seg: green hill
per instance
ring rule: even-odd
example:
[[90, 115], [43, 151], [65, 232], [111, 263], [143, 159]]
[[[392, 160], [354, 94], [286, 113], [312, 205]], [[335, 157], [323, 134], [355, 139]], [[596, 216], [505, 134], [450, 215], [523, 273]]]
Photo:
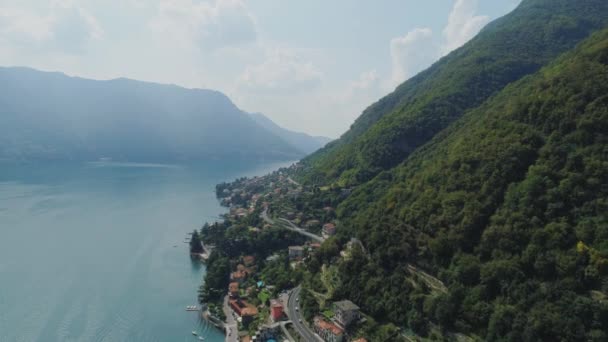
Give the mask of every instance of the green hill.
[[398, 165], [412, 152], [430, 140], [437, 134], [468, 111], [476, 107], [510, 83], [536, 71], [555, 57], [573, 47], [593, 31], [602, 28], [608, 21], [608, 2], [601, 0], [524, 0], [518, 8], [506, 16], [488, 25], [476, 38], [439, 61], [430, 68], [402, 84], [392, 93], [367, 108], [342, 137], [304, 160], [308, 167], [302, 178], [311, 182], [328, 183], [339, 181], [343, 186], [363, 183], [382, 171]]
[[[340, 264], [341, 285], [338, 296], [352, 299], [374, 317], [409, 326], [421, 335], [427, 334], [432, 322], [445, 331], [457, 331], [486, 340], [531, 341], [605, 341], [608, 337], [608, 164], [608, 29], [596, 34], [540, 71], [510, 85], [482, 105], [470, 112], [416, 151], [403, 163], [358, 188], [339, 208], [343, 238], [355, 235], [363, 241], [370, 255], [359, 252]], [[435, 290], [419, 275], [412, 271], [411, 264], [435, 275], [447, 285], [447, 293]]]

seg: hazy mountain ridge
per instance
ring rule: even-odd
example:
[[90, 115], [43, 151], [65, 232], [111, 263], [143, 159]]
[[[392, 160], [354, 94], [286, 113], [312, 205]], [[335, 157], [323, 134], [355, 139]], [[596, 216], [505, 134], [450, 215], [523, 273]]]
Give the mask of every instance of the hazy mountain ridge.
[[258, 124], [247, 114], [238, 109], [224, 94], [216, 91], [200, 89], [188, 89], [176, 86], [142, 82], [122, 78], [105, 81], [99, 81], [67, 76], [60, 73], [42, 72], [26, 68], [0, 68], [0, 106], [3, 112], [0, 128], [0, 159], [7, 160], [47, 159], [52, 160], [93, 160], [103, 157], [119, 160], [140, 161], [160, 161], [197, 160], [225, 158], [256, 160], [291, 160], [305, 155], [277, 135]]
[[280, 126], [263, 114], [259, 113], [250, 113], [251, 117], [259, 124], [276, 135], [280, 137], [305, 154], [309, 154], [321, 148], [331, 141], [331, 138], [320, 136], [312, 136], [305, 133], [297, 132], [286, 129]]

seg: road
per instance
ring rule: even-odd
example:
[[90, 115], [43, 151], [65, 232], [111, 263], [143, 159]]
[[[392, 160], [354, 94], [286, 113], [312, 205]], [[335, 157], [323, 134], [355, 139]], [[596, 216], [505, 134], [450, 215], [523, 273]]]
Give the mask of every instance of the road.
[[223, 310], [226, 317], [225, 332], [226, 336], [225, 337], [225, 342], [238, 342], [238, 326], [237, 322], [229, 305], [228, 300], [228, 295], [225, 295], [223, 303]]
[[291, 183], [297, 186], [300, 186], [301, 184], [294, 180], [290, 177], [287, 177], [287, 180]]
[[[290, 221], [286, 219], [281, 218], [279, 219], [283, 224], [281, 226], [287, 229], [308, 237], [314, 240], [322, 243], [325, 239], [322, 237], [311, 233], [302, 228], [298, 227]], [[260, 216], [264, 221], [272, 225], [276, 224], [275, 220], [270, 218], [267, 213], [267, 209], [264, 209]]]
[[318, 341], [323, 342], [321, 338], [312, 331], [312, 329], [308, 327], [303, 318], [300, 311], [295, 309], [299, 305], [297, 299], [299, 298], [301, 287], [298, 286], [291, 292], [288, 299], [287, 312], [289, 317], [292, 322], [294, 328], [301, 336], [305, 341], [310, 342]]

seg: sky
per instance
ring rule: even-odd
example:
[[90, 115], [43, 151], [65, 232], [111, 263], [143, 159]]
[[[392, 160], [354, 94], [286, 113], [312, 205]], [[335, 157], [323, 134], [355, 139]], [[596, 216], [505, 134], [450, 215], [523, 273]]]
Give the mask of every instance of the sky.
[[48, 71], [59, 71], [70, 75], [96, 79], [129, 78], [146, 81], [175, 84], [190, 88], [204, 88], [218, 90], [228, 95], [237, 106], [246, 112], [261, 112], [283, 127], [312, 134], [336, 138], [345, 131], [366, 107], [390, 92], [399, 84], [423, 70], [443, 56], [465, 43], [490, 21], [506, 14], [515, 8], [519, 0], [259, 0], [0, 0], [0, 66], [25, 66]]

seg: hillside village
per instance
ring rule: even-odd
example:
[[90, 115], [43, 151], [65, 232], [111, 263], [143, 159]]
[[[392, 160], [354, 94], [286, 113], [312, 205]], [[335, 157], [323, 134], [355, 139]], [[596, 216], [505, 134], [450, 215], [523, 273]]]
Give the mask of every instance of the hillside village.
[[[218, 262], [214, 257], [208, 258], [208, 274], [205, 284], [201, 289], [201, 300], [209, 304], [208, 314], [217, 320], [224, 320], [227, 337], [236, 341], [307, 341], [312, 338], [321, 341], [341, 342], [352, 341], [362, 342], [367, 340], [362, 328], [368, 328], [367, 319], [356, 304], [347, 299], [328, 301], [324, 297], [322, 309], [308, 290], [301, 290], [301, 284], [307, 281], [309, 264], [318, 264], [320, 255], [328, 254], [323, 249], [336, 249], [334, 238], [341, 224], [336, 219], [334, 206], [350, 189], [311, 188], [302, 186], [290, 177], [301, 166], [294, 164], [288, 168], [282, 169], [263, 177], [241, 178], [232, 183], [217, 184], [216, 192], [221, 204], [229, 208], [222, 221], [204, 226], [200, 234], [206, 250], [221, 251], [226, 254], [226, 259]], [[347, 259], [353, 248], [363, 249], [361, 242], [353, 238], [340, 253], [340, 258]], [[215, 264], [225, 263], [224, 274], [218, 277], [220, 281], [214, 281]]]

